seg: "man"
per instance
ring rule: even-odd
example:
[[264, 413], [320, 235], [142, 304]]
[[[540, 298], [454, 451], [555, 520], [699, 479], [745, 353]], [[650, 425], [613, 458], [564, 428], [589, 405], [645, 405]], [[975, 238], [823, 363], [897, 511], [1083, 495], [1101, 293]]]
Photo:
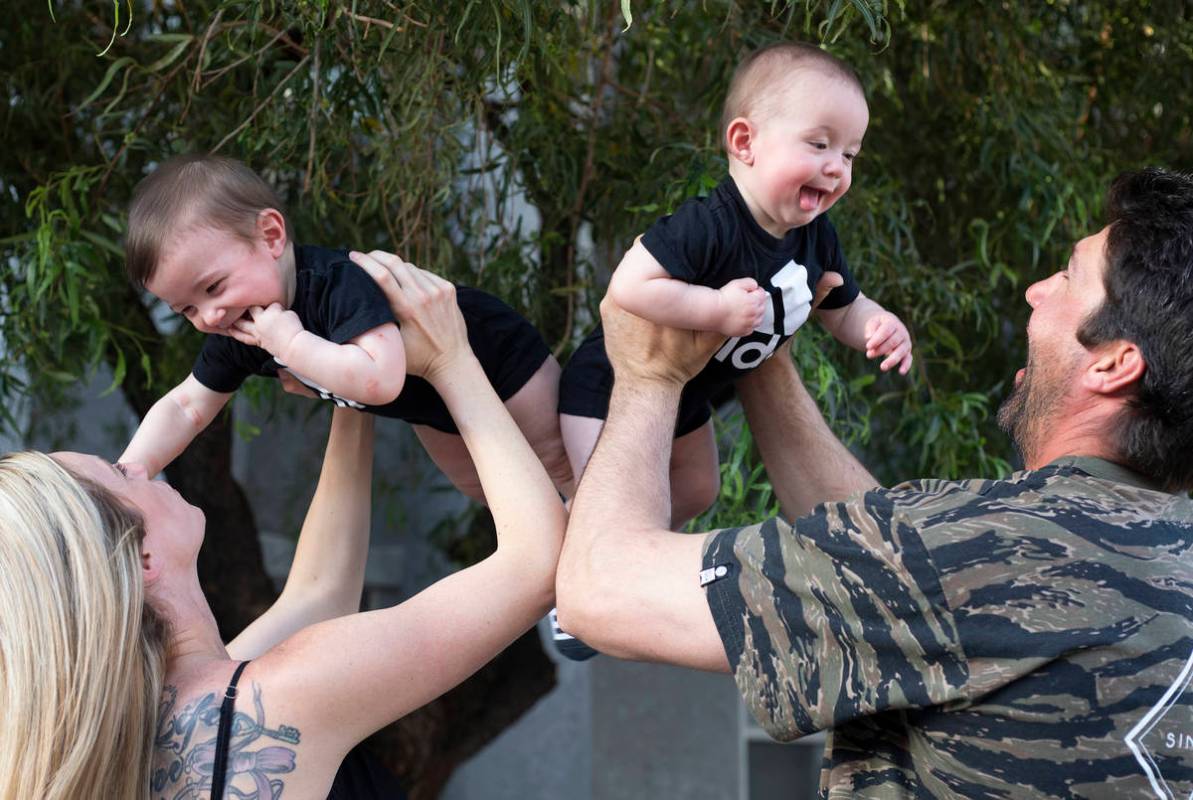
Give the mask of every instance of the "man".
[[788, 740], [822, 728], [829, 731], [821, 789], [825, 796], [1095, 797], [1189, 797], [1193, 784], [1193, 574], [1193, 503], [1179, 494], [1193, 485], [1193, 177], [1152, 169], [1121, 176], [1111, 189], [1109, 225], [1075, 245], [1066, 269], [1029, 287], [1028, 362], [998, 417], [1023, 454], [1026, 470], [1001, 481], [918, 481], [883, 490], [830, 433], [786, 358], [774, 358], [738, 387], [786, 517], [699, 537], [668, 532], [667, 454], [680, 386], [718, 344], [709, 335], [658, 328], [603, 304], [606, 340], [616, 377], [608, 422], [576, 497], [556, 581], [560, 625], [604, 653], [732, 672], [750, 710], [774, 737]]

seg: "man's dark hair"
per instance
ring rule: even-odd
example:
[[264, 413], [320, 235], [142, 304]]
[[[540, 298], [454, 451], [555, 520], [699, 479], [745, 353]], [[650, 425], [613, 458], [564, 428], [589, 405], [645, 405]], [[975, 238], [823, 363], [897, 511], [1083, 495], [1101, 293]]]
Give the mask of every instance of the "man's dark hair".
[[160, 165], [136, 186], [130, 206], [125, 246], [127, 271], [134, 284], [141, 288], [151, 279], [171, 237], [194, 227], [205, 227], [229, 233], [249, 243], [253, 242], [257, 232], [257, 217], [262, 210], [273, 208], [282, 214], [289, 239], [290, 227], [284, 207], [273, 189], [259, 176], [242, 162], [226, 157], [201, 153], [191, 153], [170, 158]]
[[1193, 176], [1154, 168], [1122, 174], [1113, 183], [1108, 200], [1108, 237], [1106, 247], [1105, 302], [1080, 327], [1077, 338], [1086, 348], [1121, 338], [1138, 345], [1147, 368], [1115, 430], [1117, 450], [1125, 465], [1157, 482], [1170, 492], [1193, 489]]

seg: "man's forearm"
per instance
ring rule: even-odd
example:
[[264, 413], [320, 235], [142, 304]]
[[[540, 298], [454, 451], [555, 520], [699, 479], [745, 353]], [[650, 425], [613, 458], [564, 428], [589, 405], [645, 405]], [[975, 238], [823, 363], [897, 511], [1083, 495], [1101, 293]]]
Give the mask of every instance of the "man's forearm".
[[576, 600], [572, 607], [583, 612], [597, 602], [612, 600], [606, 593], [615, 588], [627, 565], [617, 563], [619, 555], [617, 539], [639, 535], [642, 530], [667, 530], [670, 518], [669, 463], [680, 388], [663, 384], [614, 382], [608, 418], [580, 484], [573, 505], [558, 571], [558, 585], [566, 588], [568, 597], [559, 599], [561, 608], [570, 600]]
[[738, 382], [738, 393], [751, 429], [785, 516], [791, 519], [805, 514], [820, 503], [843, 499], [855, 493], [878, 485], [876, 480], [829, 429], [817, 405], [803, 385], [789, 356], [782, 351]]

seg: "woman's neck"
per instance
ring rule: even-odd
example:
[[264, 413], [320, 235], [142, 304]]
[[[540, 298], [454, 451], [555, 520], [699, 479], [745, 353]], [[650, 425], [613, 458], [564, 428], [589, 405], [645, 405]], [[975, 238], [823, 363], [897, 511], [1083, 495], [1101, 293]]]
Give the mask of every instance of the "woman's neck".
[[199, 584], [197, 572], [189, 576], [170, 582], [168, 586], [157, 585], [152, 600], [155, 606], [168, 620], [170, 628], [170, 639], [167, 651], [167, 675], [187, 672], [214, 661], [226, 661], [229, 657], [221, 637], [217, 623]]

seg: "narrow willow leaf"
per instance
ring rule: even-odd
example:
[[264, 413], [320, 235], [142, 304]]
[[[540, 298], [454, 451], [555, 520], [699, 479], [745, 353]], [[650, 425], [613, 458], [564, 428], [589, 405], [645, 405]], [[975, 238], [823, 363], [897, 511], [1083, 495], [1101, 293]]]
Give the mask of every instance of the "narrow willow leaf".
[[100, 393], [100, 397], [104, 397], [109, 395], [122, 385], [127, 371], [127, 364], [123, 350], [117, 348], [116, 353], [116, 363], [113, 370], [113, 379], [110, 385]]
[[135, 63], [134, 59], [126, 56], [118, 59], [111, 64], [97, 87], [75, 110], [76, 113], [84, 109], [98, 98], [107, 88], [118, 72], [126, 67], [130, 64]]
[[151, 72], [156, 72], [172, 64], [187, 48], [193, 40], [193, 37], [188, 36], [185, 40], [179, 42], [168, 52], [162, 57], [146, 68]]

